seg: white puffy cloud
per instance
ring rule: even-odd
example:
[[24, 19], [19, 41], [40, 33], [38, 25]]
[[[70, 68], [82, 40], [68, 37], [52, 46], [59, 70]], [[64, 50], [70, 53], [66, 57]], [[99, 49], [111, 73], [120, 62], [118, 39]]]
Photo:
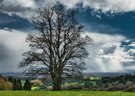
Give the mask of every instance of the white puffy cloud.
[[[5, 13], [9, 15], [13, 15], [14, 14], [19, 16], [23, 18], [25, 18], [29, 20], [29, 19], [37, 13], [34, 11], [40, 7], [42, 7], [48, 5], [48, 3], [56, 3], [56, 1], [58, 1], [67, 6], [68, 6], [68, 8], [76, 7], [76, 4], [79, 2], [83, 2], [84, 7], [85, 6], [88, 6], [96, 10], [102, 9], [101, 10], [104, 12], [111, 11], [112, 13], [114, 12], [118, 13], [119, 12], [123, 12], [134, 11], [135, 9], [135, 0], [1, 0], [0, 3], [0, 12], [1, 12]], [[96, 15], [97, 18], [101, 19], [100, 15]]]
[[131, 11], [135, 10], [135, 0], [85, 0], [84, 4], [87, 5], [88, 5], [93, 8], [98, 9], [102, 9], [104, 11], [110, 11], [111, 10], [117, 12], [122, 12]]
[[6, 7], [18, 7], [31, 8], [35, 8], [36, 6], [35, 1], [33, 0], [2, 0], [4, 1], [0, 4], [3, 5]]
[[84, 2], [82, 3], [86, 6], [90, 6], [92, 8], [96, 9], [100, 9], [105, 12], [108, 11], [123, 12], [131, 11], [135, 10], [135, 0], [67, 0], [69, 1], [65, 0], [56, 0], [59, 1], [68, 6], [69, 7], [74, 7], [75, 4], [79, 2]]
[[95, 45], [87, 48], [90, 54], [87, 60], [86, 61], [88, 70], [86, 71], [93, 72], [129, 72], [135, 69], [135, 64], [134, 66], [135, 60], [135, 40], [125, 40], [128, 39], [120, 35], [110, 35], [98, 33], [94, 33], [88, 32], [86, 34], [90, 36], [95, 41]]
[[10, 15], [15, 14], [24, 18], [28, 18], [32, 16], [34, 13], [33, 12], [38, 6], [35, 1], [36, 0], [2, 0], [0, 3], [0, 12], [2, 12], [6, 13]]
[[[104, 12], [110, 11], [115, 12], [121, 12], [134, 11], [135, 9], [135, 0], [4, 0], [0, 1], [0, 11], [10, 14], [10, 15], [15, 14], [16, 14], [22, 17], [28, 18], [32, 16], [33, 16], [34, 12], [34, 10], [40, 7], [48, 5], [49, 1], [50, 3], [54, 3], [58, 1], [65, 5], [69, 7], [76, 7], [75, 5], [79, 2], [83, 2], [84, 7], [85, 6], [88, 6], [95, 9], [96, 10], [100, 9]], [[101, 17], [97, 15], [97, 18], [101, 18]]]
[[[44, 3], [44, 6], [47, 4], [49, 3], [47, 2], [52, 2], [50, 3], [58, 1], [69, 7], [73, 7], [79, 2], [84, 2], [82, 3], [86, 6], [89, 6], [96, 9], [101, 9], [105, 11], [112, 10], [119, 12], [120, 11], [130, 11], [135, 10], [135, 0], [37, 0], [39, 1], [33, 0], [4, 0], [0, 1], [0, 4], [1, 2], [0, 6], [8, 7], [6, 8], [12, 7], [10, 8], [15, 7], [30, 8], [36, 8], [38, 5], [39, 7], [43, 6], [43, 5]], [[41, 2], [45, 2], [43, 3], [39, 3]]]
[[88, 47], [88, 50], [90, 54], [87, 60], [86, 60], [88, 71], [93, 72], [114, 72], [123, 70], [122, 60], [124, 60], [124, 58], [125, 58], [127, 54], [124, 51], [120, 46], [121, 45], [121, 41], [125, 40], [126, 38], [120, 35], [110, 35], [98, 33], [93, 33], [87, 32], [89, 33], [85, 33], [89, 36], [94, 40], [95, 44], [96, 45]]

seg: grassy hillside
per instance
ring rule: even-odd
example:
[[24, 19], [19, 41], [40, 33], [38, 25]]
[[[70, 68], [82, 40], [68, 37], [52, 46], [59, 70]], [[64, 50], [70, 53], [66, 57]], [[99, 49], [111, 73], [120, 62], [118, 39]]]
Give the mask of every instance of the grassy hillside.
[[109, 92], [101, 91], [103, 92], [99, 91], [63, 91], [59, 92], [45, 91], [0, 91], [0, 96], [135, 96], [135, 93], [125, 92]]

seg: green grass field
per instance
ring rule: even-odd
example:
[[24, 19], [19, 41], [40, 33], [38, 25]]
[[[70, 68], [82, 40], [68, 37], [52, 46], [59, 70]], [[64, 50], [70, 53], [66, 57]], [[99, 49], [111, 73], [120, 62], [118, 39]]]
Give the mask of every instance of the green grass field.
[[62, 91], [58, 92], [46, 91], [0, 91], [0, 96], [135, 96], [135, 93], [125, 92], [112, 92], [98, 91]]

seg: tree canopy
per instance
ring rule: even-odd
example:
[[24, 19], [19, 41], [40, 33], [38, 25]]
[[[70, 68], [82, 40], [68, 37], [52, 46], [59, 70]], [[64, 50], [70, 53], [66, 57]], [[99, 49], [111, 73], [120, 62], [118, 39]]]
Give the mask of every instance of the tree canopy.
[[53, 81], [53, 90], [61, 90], [62, 75], [63, 76], [76, 74], [80, 74], [84, 68], [84, 64], [85, 64], [83, 59], [87, 57], [88, 53], [86, 49], [86, 46], [90, 44], [92, 40], [90, 37], [86, 36], [82, 36], [83, 32], [83, 26], [79, 24], [79, 23], [76, 19], [76, 14], [75, 10], [71, 9], [68, 9], [63, 5], [59, 3], [59, 4], [52, 5], [48, 5], [43, 8], [40, 8], [37, 13], [32, 19], [32, 22], [36, 31], [37, 32], [31, 33], [28, 35], [27, 40], [29, 43], [30, 50], [24, 53], [24, 60], [21, 62], [20, 67], [25, 67], [28, 73], [33, 74], [49, 74], [51, 77]]

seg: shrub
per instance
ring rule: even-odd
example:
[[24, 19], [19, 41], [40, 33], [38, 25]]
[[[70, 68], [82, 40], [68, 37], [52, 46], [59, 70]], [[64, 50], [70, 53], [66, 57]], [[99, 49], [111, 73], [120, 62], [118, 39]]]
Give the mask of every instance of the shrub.
[[10, 82], [5, 82], [5, 86], [4, 90], [12, 90], [13, 88], [13, 84]]
[[129, 87], [124, 90], [124, 91], [131, 92], [135, 92], [135, 85], [133, 85]]
[[43, 84], [44, 83], [40, 81], [42, 80], [35, 79], [37, 80], [32, 80], [31, 83], [35, 86], [42, 86]]
[[0, 77], [0, 90], [5, 90], [5, 83], [4, 78]]
[[1, 77], [0, 80], [0, 90], [12, 90], [13, 86], [13, 84], [12, 83], [7, 81], [7, 83], [4, 78]]
[[115, 86], [116, 90], [115, 88], [116, 92], [118, 90], [123, 90], [124, 88], [124, 87], [123, 83], [120, 83]]

